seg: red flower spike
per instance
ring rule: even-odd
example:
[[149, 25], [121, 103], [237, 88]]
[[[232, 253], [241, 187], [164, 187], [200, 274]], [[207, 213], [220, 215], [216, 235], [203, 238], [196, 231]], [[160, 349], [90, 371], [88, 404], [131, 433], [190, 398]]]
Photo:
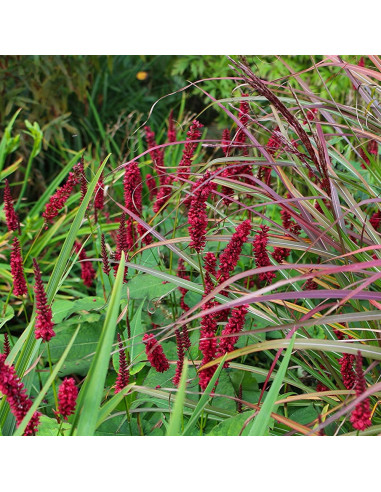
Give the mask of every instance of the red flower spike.
[[[11, 366], [5, 363], [6, 358], [5, 354], [0, 354], [0, 392], [6, 397], [12, 413], [16, 419], [17, 426], [18, 427], [28, 412], [32, 405], [32, 401], [27, 396], [25, 387], [21, 380], [17, 375], [15, 369]], [[24, 432], [23, 436], [31, 436], [36, 434], [41, 413], [35, 411]]]
[[379, 211], [375, 213], [374, 213], [370, 219], [370, 223], [377, 232], [381, 222], [381, 212]]
[[194, 120], [192, 125], [187, 133], [187, 137], [185, 146], [183, 152], [182, 158], [180, 162], [178, 167], [177, 178], [180, 182], [183, 179], [189, 179], [191, 164], [192, 164], [191, 160], [197, 147], [198, 143], [193, 141], [199, 140], [201, 136], [201, 132], [200, 129], [204, 126], [196, 120]]
[[110, 271], [111, 271], [110, 268], [108, 256], [105, 241], [105, 237], [103, 233], [101, 236], [101, 253], [103, 266], [102, 268], [103, 272], [107, 275], [109, 275]]
[[52, 311], [50, 306], [48, 305], [45, 290], [42, 282], [40, 269], [36, 259], [33, 259], [33, 264], [35, 280], [35, 284], [34, 289], [36, 301], [36, 308], [37, 312], [35, 326], [35, 339], [43, 339], [43, 341], [47, 342], [56, 335], [53, 329], [54, 324], [52, 320]]
[[173, 110], [171, 110], [169, 115], [168, 126], [168, 132], [167, 134], [168, 142], [171, 143], [175, 142], [177, 137], [176, 136], [176, 131], [173, 119]]
[[130, 163], [126, 168], [123, 184], [124, 184], [124, 193], [125, 207], [131, 211], [136, 212], [140, 215], [142, 211], [142, 183], [140, 171], [136, 162], [135, 161]]
[[[239, 336], [227, 336], [237, 333], [241, 332], [244, 326], [245, 322], [245, 318], [248, 310], [248, 306], [244, 305], [233, 309], [231, 313], [231, 317], [223, 330], [221, 334], [223, 338], [220, 339], [219, 348], [218, 346], [217, 357], [222, 356], [226, 353], [233, 351], [238, 340]], [[228, 367], [228, 363], [225, 363], [225, 367]]]
[[78, 163], [69, 174], [68, 180], [62, 187], [58, 188], [54, 195], [50, 198], [48, 203], [46, 205], [44, 213], [42, 215], [44, 218], [46, 223], [52, 223], [53, 221], [58, 215], [60, 211], [64, 206], [71, 193], [75, 186], [80, 180], [80, 163]]
[[120, 391], [128, 385], [129, 381], [129, 372], [128, 370], [126, 356], [120, 334], [118, 332], [117, 337], [119, 349], [119, 370], [116, 382], [115, 390], [115, 394], [119, 393]]
[[159, 181], [162, 186], [165, 183], [166, 175], [165, 175], [164, 156], [164, 151], [159, 149], [150, 150], [157, 146], [155, 139], [155, 134], [148, 125], [144, 129], [146, 133], [146, 139], [150, 155], [154, 165], [154, 167], [159, 177]]
[[206, 172], [204, 176], [195, 183], [192, 190], [193, 194], [190, 207], [188, 214], [189, 232], [191, 239], [189, 246], [195, 249], [199, 254], [206, 244], [205, 235], [206, 237], [207, 224], [206, 203], [212, 188], [211, 182], [209, 181], [210, 177], [210, 172]]
[[369, 141], [367, 148], [369, 154], [377, 156], [378, 154], [378, 142], [375, 140], [373, 139]]
[[227, 246], [224, 250], [220, 256], [220, 268], [217, 274], [218, 279], [220, 284], [225, 281], [229, 278], [231, 272], [234, 271], [240, 257], [243, 245], [247, 240], [252, 228], [250, 220], [247, 219], [237, 226], [236, 230], [229, 242]]
[[7, 358], [10, 352], [10, 344], [9, 340], [8, 333], [5, 332], [4, 335], [3, 352], [5, 356], [5, 358]]
[[20, 224], [18, 216], [14, 210], [13, 201], [8, 180], [5, 178], [4, 199], [4, 209], [6, 220], [8, 231], [12, 232], [13, 231], [18, 231], [20, 235]]
[[59, 403], [58, 412], [66, 421], [69, 415], [74, 413], [76, 405], [78, 393], [74, 378], [65, 378], [61, 384], [58, 391], [58, 401]]
[[[354, 428], [358, 430], [363, 431], [372, 425], [371, 419], [370, 400], [368, 397], [357, 404], [353, 412], [352, 412], [350, 420]], [[356, 397], [360, 396], [365, 392], [366, 388], [366, 383], [362, 367], [362, 358], [361, 353], [359, 350], [356, 359], [356, 381], [355, 385]]]
[[81, 268], [81, 277], [85, 286], [90, 288], [96, 275], [96, 273], [91, 263], [88, 259], [87, 255], [85, 251], [82, 247], [81, 243], [76, 242], [74, 246], [77, 253], [79, 253], [79, 257]]
[[228, 157], [230, 152], [231, 138], [229, 129], [224, 129], [222, 135], [221, 147], [226, 157]]
[[[262, 225], [260, 225], [261, 231], [257, 233], [254, 239], [253, 245], [254, 251], [254, 255], [257, 268], [269, 266], [271, 265], [266, 247], [268, 242], [268, 233], [269, 227]], [[259, 281], [267, 281], [269, 284], [277, 275], [273, 272], [266, 272], [259, 274]]]
[[104, 206], [104, 179], [103, 172], [102, 172], [96, 186], [95, 192], [94, 207], [97, 210], [103, 210]]
[[187, 325], [183, 324], [185, 325], [182, 325], [182, 338], [183, 342], [184, 350], [188, 350], [191, 346], [191, 343], [188, 328], [187, 330]]
[[13, 292], [15, 296], [21, 296], [27, 294], [27, 287], [24, 275], [23, 262], [20, 243], [17, 237], [14, 237], [13, 241], [10, 261], [11, 265], [11, 273], [13, 280]]
[[356, 376], [353, 369], [353, 365], [355, 360], [355, 356], [351, 354], [344, 353], [342, 357], [338, 361], [341, 367], [341, 373], [344, 385], [346, 389], [353, 389], [356, 380]]
[[149, 192], [149, 199], [152, 201], [157, 194], [157, 192], [158, 192], [155, 179], [151, 174], [147, 174], [146, 177], [146, 182]]
[[158, 372], [166, 372], [169, 368], [169, 363], [164, 353], [161, 345], [157, 341], [154, 335], [146, 333], [143, 337], [143, 342], [146, 346], [145, 349], [148, 360], [153, 368]]
[[175, 331], [177, 347], [178, 360], [177, 363], [175, 375], [173, 379], [173, 383], [176, 387], [179, 384], [182, 372], [184, 360], [184, 346], [182, 337], [180, 332], [177, 328]]

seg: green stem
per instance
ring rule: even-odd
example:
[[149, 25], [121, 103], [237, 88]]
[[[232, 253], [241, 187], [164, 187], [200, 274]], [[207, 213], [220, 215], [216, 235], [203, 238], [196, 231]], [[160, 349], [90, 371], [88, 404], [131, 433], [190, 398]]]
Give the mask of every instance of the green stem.
[[[56, 409], [57, 413], [58, 411], [58, 400], [56, 386], [55, 380], [53, 380], [52, 385], [54, 398]], [[46, 343], [47, 349], [48, 359], [49, 363], [50, 373], [51, 375], [53, 371], [52, 366], [51, 356], [49, 342]]]

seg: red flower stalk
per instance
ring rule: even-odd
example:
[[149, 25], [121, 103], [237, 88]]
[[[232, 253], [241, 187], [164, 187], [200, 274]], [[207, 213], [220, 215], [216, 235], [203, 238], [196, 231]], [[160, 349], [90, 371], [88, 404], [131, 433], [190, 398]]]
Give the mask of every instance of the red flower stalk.
[[251, 225], [250, 220], [247, 219], [237, 226], [236, 230], [229, 242], [227, 246], [222, 253], [220, 257], [220, 268], [217, 274], [218, 279], [220, 284], [227, 280], [229, 277], [231, 272], [234, 271], [240, 257], [243, 245], [246, 241], [251, 231]]
[[275, 155], [277, 151], [281, 149], [282, 145], [281, 134], [279, 128], [277, 126], [271, 135], [270, 138], [267, 143], [266, 146], [267, 151], [273, 156]]
[[182, 337], [184, 349], [185, 350], [189, 349], [191, 347], [191, 343], [188, 328], [187, 330], [187, 325], [183, 324], [185, 325], [182, 325]]
[[[217, 343], [216, 335], [217, 325], [217, 321], [213, 315], [209, 314], [202, 317], [201, 324], [199, 348], [203, 355], [201, 366], [204, 365], [212, 360], [216, 357]], [[213, 366], [199, 372], [199, 383], [203, 391], [206, 388], [217, 367]]]
[[[356, 405], [355, 409], [352, 413], [350, 420], [352, 424], [355, 429], [363, 431], [372, 425], [371, 420], [370, 399], [366, 398]], [[356, 397], [360, 396], [365, 392], [366, 388], [366, 384], [364, 375], [362, 367], [362, 358], [361, 353], [359, 350], [356, 359], [356, 383], [355, 385]]]
[[132, 211], [137, 211], [140, 215], [142, 211], [142, 183], [140, 171], [136, 162], [135, 161], [130, 163], [126, 168], [123, 184], [124, 184], [124, 191], [125, 207]]
[[356, 376], [353, 370], [353, 364], [355, 360], [355, 356], [351, 354], [344, 353], [342, 357], [338, 361], [341, 367], [341, 373], [343, 381], [344, 386], [348, 389], [353, 389], [356, 380]]
[[369, 154], [377, 156], [378, 154], [378, 142], [375, 140], [373, 139], [368, 142], [368, 144], [367, 149]]
[[[130, 236], [127, 232], [128, 228], [126, 230], [126, 214], [123, 212], [120, 219], [119, 227], [116, 240], [117, 245], [116, 246], [116, 250], [114, 258], [116, 262], [114, 265], [114, 275], [116, 275], [118, 270], [118, 262], [121, 260], [122, 252], [124, 252], [127, 260], [128, 251], [129, 249], [128, 247], [131, 242]], [[128, 223], [129, 225], [131, 221], [130, 229], [130, 233], [133, 226], [131, 219], [130, 221], [129, 219]], [[125, 267], [125, 278], [126, 278], [128, 267]]]
[[362, 55], [357, 65], [360, 67], [365, 67], [365, 63], [364, 58]]
[[310, 280], [309, 278], [305, 284], [304, 283], [303, 289], [306, 290], [316, 290], [318, 289], [318, 285], [311, 277]]
[[283, 263], [284, 260], [289, 256], [290, 252], [291, 251], [287, 248], [280, 247], [276, 247], [275, 246], [274, 251], [272, 254], [273, 258], [279, 263]]
[[177, 351], [178, 357], [175, 375], [173, 379], [173, 383], [176, 387], [179, 384], [183, 367], [184, 359], [184, 349], [183, 340], [180, 332], [177, 328], [175, 331], [177, 347]]
[[20, 228], [20, 224], [18, 216], [14, 210], [13, 201], [8, 180], [5, 178], [4, 199], [4, 209], [8, 231], [17, 231], [21, 234]]
[[148, 245], [152, 243], [152, 236], [149, 232], [147, 235], [147, 230], [143, 225], [138, 222], [137, 224], [137, 228], [139, 235], [141, 239], [142, 244], [144, 244]]
[[189, 179], [191, 164], [192, 164], [191, 160], [197, 147], [198, 143], [193, 141], [199, 140], [201, 136], [201, 132], [202, 131], [198, 130], [204, 126], [196, 120], [194, 120], [192, 125], [187, 133], [187, 137], [185, 146], [183, 152], [182, 158], [180, 162], [178, 167], [177, 178], [179, 180], [185, 179]]
[[224, 129], [222, 134], [222, 138], [221, 145], [223, 151], [226, 157], [228, 157], [230, 152], [231, 138], [229, 129]]
[[329, 388], [320, 382], [318, 382], [316, 387], [316, 391], [318, 392], [327, 391], [328, 389]]
[[206, 172], [204, 176], [195, 183], [192, 190], [193, 194], [190, 207], [188, 214], [189, 232], [191, 239], [189, 246], [195, 249], [199, 254], [204, 247], [206, 243], [205, 235], [206, 236], [207, 225], [206, 202], [212, 189], [211, 182], [207, 180], [210, 178], [210, 172]]
[[[255, 236], [253, 244], [255, 261], [258, 268], [263, 267], [270, 266], [271, 264], [266, 248], [268, 241], [268, 233], [269, 227], [261, 224], [261, 231]], [[266, 272], [259, 274], [259, 281], [267, 281], [269, 284], [277, 275], [273, 272]]]
[[23, 262], [20, 243], [17, 237], [14, 237], [13, 241], [10, 261], [11, 265], [11, 272], [14, 284], [13, 288], [13, 292], [15, 296], [21, 296], [27, 294], [27, 287], [24, 275]]
[[105, 237], [103, 233], [101, 236], [101, 253], [103, 266], [102, 268], [103, 272], [107, 275], [109, 275], [110, 271], [111, 271], [110, 268], [108, 256], [105, 241]]
[[363, 160], [360, 165], [361, 165], [361, 168], [366, 170], [368, 165], [370, 164], [370, 160], [366, 154], [363, 148], [360, 148], [359, 151], [360, 156]]
[[34, 290], [36, 299], [36, 308], [37, 312], [35, 326], [35, 338], [38, 339], [40, 338], [47, 342], [56, 335], [53, 329], [54, 324], [52, 320], [52, 311], [50, 306], [48, 305], [45, 290], [42, 282], [40, 269], [36, 259], [33, 259], [35, 282]]
[[81, 277], [83, 281], [84, 285], [90, 288], [96, 275], [96, 273], [91, 263], [88, 259], [87, 255], [85, 251], [82, 247], [81, 243], [75, 241], [75, 249], [78, 254], [79, 252], [79, 257], [81, 268]]
[[7, 358], [10, 352], [10, 344], [8, 335], [5, 331], [4, 335], [3, 352], [5, 356], [5, 358]]
[[158, 190], [156, 184], [155, 178], [150, 174], [147, 174], [146, 177], [146, 182], [149, 192], [149, 199], [152, 200], [157, 194]]
[[119, 370], [116, 382], [115, 390], [115, 394], [119, 393], [120, 391], [128, 385], [129, 381], [129, 372], [128, 370], [126, 356], [120, 334], [118, 332], [117, 337], [119, 348]]
[[[154, 167], [159, 177], [159, 181], [161, 185], [164, 184], [166, 176], [165, 177], [164, 155], [164, 151], [159, 149], [150, 150], [150, 155], [154, 165]], [[152, 149], [157, 146], [155, 139], [155, 134], [148, 125], [144, 129], [146, 133], [146, 138], [147, 144], [149, 149]]]
[[146, 346], [145, 349], [148, 360], [153, 368], [158, 372], [166, 372], [169, 368], [169, 363], [164, 353], [161, 345], [157, 341], [154, 335], [146, 333], [143, 337], [143, 342]]
[[379, 211], [375, 213], [374, 213], [370, 219], [370, 223], [376, 231], [379, 227], [381, 222], [381, 212]]
[[128, 217], [126, 225], [126, 250], [129, 251], [133, 249], [135, 243], [136, 233], [135, 227], [133, 221], [130, 216]]
[[94, 206], [95, 210], [103, 210], [104, 206], [104, 180], [103, 171], [100, 176], [96, 186], [95, 193]]
[[[231, 317], [223, 330], [221, 334], [223, 338], [220, 339], [219, 348], [218, 346], [217, 356], [222, 356], [226, 353], [233, 351], [238, 340], [239, 336], [229, 336], [242, 331], [245, 323], [245, 319], [248, 309], [248, 305], [240, 306], [233, 309], [231, 313]], [[228, 364], [226, 363], [225, 367], [228, 367]]]
[[168, 126], [168, 131], [167, 136], [169, 144], [170, 143], [172, 143], [176, 141], [176, 131], [173, 119], [173, 110], [171, 110], [169, 115]]
[[[247, 126], [249, 119], [248, 115], [250, 106], [248, 102], [244, 100], [240, 102], [239, 113], [239, 120], [241, 124], [245, 127]], [[235, 140], [236, 143], [240, 144], [244, 144], [246, 141], [246, 135], [241, 126], [238, 130]], [[247, 152], [247, 148], [243, 148], [243, 155], [248, 155]], [[248, 94], [242, 94], [242, 97], [248, 97]]]
[[312, 108], [307, 110], [307, 119], [303, 121], [304, 126], [309, 121], [313, 121], [318, 112], [317, 108]]
[[[0, 390], [7, 399], [9, 405], [12, 413], [16, 419], [17, 426], [19, 426], [31, 407], [33, 402], [27, 397], [25, 387], [21, 380], [17, 375], [15, 369], [11, 366], [5, 363], [6, 358], [5, 354], [0, 354]], [[28, 436], [35, 435], [39, 424], [40, 414], [39, 412], [35, 412], [27, 425], [23, 435]]]
[[172, 180], [170, 176], [164, 176], [159, 190], [156, 197], [156, 201], [153, 206], [154, 213], [158, 213], [165, 204], [167, 203], [171, 196], [172, 188], [171, 186]]
[[80, 163], [73, 167], [73, 172], [70, 172], [67, 181], [62, 187], [58, 188], [54, 195], [50, 198], [48, 203], [46, 205], [44, 213], [42, 215], [44, 218], [46, 223], [51, 223], [58, 214], [65, 204], [75, 186], [80, 180]]
[[[186, 274], [184, 264], [184, 260], [180, 257], [178, 261], [178, 266], [177, 273], [179, 278], [186, 280], [190, 280], [190, 276]], [[178, 288], [181, 294], [180, 305], [181, 307], [185, 312], [189, 310], [189, 306], [185, 303], [184, 299], [188, 289], [185, 288], [180, 286]]]
[[69, 415], [74, 413], [76, 405], [78, 393], [74, 378], [65, 378], [61, 384], [58, 391], [58, 400], [59, 404], [58, 408], [58, 412], [66, 421]]
[[205, 279], [205, 295], [207, 295], [213, 290], [214, 286], [214, 284], [211, 277], [213, 276], [216, 277], [216, 263], [217, 261], [214, 253], [210, 252], [207, 252], [204, 257], [205, 269], [206, 271], [204, 281]]

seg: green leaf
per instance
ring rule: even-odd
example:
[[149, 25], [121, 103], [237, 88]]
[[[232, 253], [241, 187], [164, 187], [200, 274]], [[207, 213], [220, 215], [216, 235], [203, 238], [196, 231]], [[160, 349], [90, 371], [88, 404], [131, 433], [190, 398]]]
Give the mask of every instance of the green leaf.
[[183, 435], [189, 435], [189, 433], [207, 404], [208, 400], [222, 369], [226, 359], [226, 354], [222, 360], [201, 397], [188, 422], [182, 434]]
[[[214, 427], [212, 431], [207, 434], [209, 436], [226, 436], [224, 437], [233, 436], [239, 436], [243, 426], [245, 422], [250, 416], [253, 413], [252, 412], [245, 412], [238, 414], [233, 417], [227, 419], [222, 422]], [[243, 436], [248, 435], [248, 428], [246, 427], [242, 433]]]
[[100, 406], [104, 389], [104, 386], [109, 364], [112, 345], [114, 340], [125, 271], [125, 257], [123, 252], [122, 254], [107, 311], [103, 328], [94, 358], [87, 377], [79, 396], [77, 408], [75, 415], [73, 424], [74, 434], [81, 436], [90, 436], [94, 434], [99, 416]]
[[0, 314], [1, 312], [0, 319], [0, 328], [8, 321], [14, 317], [14, 311], [11, 305], [8, 304], [6, 308], [5, 313], [4, 312], [5, 303], [1, 302], [0, 303]]
[[[176, 285], [169, 283], [165, 283], [162, 279], [151, 276], [145, 274], [141, 274], [136, 276], [128, 282], [129, 297], [132, 299], [144, 299], [142, 298], [156, 299], [167, 295], [168, 293], [176, 288]], [[127, 298], [127, 293], [126, 296], [122, 296]]]
[[266, 434], [271, 418], [272, 411], [279, 394], [279, 391], [286, 373], [296, 336], [295, 332], [289, 344], [279, 369], [266, 398], [258, 414], [251, 425], [249, 431], [249, 435], [254, 436], [263, 436]]
[[181, 426], [184, 408], [185, 395], [186, 387], [186, 382], [188, 370], [188, 361], [185, 357], [184, 361], [179, 385], [174, 405], [166, 435], [169, 436], [177, 436], [181, 435]]
[[[40, 424], [38, 428], [37, 436], [57, 436], [59, 428], [60, 428], [60, 424], [58, 424], [57, 420], [48, 417], [44, 415], [41, 415], [40, 420]], [[71, 424], [67, 422], [63, 422], [61, 427], [60, 434], [69, 435], [70, 430], [71, 428]]]
[[[130, 373], [134, 374], [139, 371], [137, 369], [141, 370], [142, 366], [138, 363], [146, 359], [145, 350], [145, 346], [142, 340], [142, 336], [144, 332], [144, 328], [141, 319], [142, 311], [145, 300], [144, 298], [138, 308], [130, 324], [131, 332], [131, 336], [130, 359], [132, 364], [135, 364], [131, 369]], [[127, 329], [124, 334], [127, 339]]]

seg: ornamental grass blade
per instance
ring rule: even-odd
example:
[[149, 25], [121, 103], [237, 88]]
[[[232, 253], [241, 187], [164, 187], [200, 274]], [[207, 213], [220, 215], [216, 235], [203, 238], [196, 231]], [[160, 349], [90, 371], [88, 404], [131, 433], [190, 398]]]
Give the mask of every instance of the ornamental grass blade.
[[186, 381], [188, 370], [188, 361], [185, 357], [183, 364], [182, 372], [178, 390], [175, 401], [168, 428], [166, 436], [181, 436], [181, 426], [183, 414], [186, 386]]
[[100, 408], [98, 416], [98, 420], [96, 426], [97, 429], [107, 418], [111, 413], [124, 398], [129, 394], [135, 383], [131, 383], [124, 388], [118, 393], [116, 394]]
[[78, 334], [81, 325], [79, 325], [73, 335], [63, 354], [51, 373], [42, 389], [39, 393], [33, 404], [24, 418], [20, 425], [15, 432], [13, 436], [22, 436], [28, 423], [32, 416], [35, 411], [37, 410], [45, 395], [51, 386], [54, 380], [57, 376], [59, 371], [64, 363], [69, 352]]
[[226, 353], [207, 386], [192, 414], [192, 415], [187, 424], [182, 434], [184, 436], [188, 435], [191, 428], [193, 427], [200, 415], [207, 403], [211, 393], [222, 369], [226, 359], [227, 354]]
[[95, 355], [85, 382], [79, 396], [77, 408], [74, 419], [72, 430], [72, 434], [80, 436], [90, 436], [94, 434], [99, 417], [101, 400], [103, 395], [105, 381], [108, 369], [116, 328], [125, 271], [125, 257], [123, 251], [119, 265], [115, 281], [107, 311], [101, 335], [97, 347]]
[[268, 428], [271, 417], [271, 413], [278, 397], [280, 388], [287, 370], [293, 346], [297, 334], [294, 334], [289, 344], [279, 369], [261, 409], [256, 417], [249, 430], [249, 436], [264, 436]]

